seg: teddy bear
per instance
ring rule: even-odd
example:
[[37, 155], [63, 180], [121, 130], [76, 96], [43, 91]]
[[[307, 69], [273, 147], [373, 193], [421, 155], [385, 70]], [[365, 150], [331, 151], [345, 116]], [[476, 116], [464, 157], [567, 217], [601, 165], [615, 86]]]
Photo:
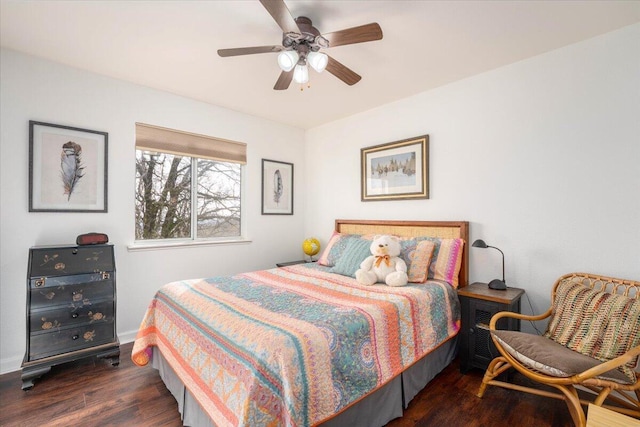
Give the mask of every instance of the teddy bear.
[[371, 243], [370, 248], [372, 255], [366, 258], [360, 265], [360, 269], [356, 271], [355, 276], [358, 282], [365, 285], [372, 285], [376, 283], [385, 283], [390, 286], [403, 286], [408, 283], [407, 268], [405, 261], [399, 257], [401, 250], [400, 238], [388, 235], [376, 235]]

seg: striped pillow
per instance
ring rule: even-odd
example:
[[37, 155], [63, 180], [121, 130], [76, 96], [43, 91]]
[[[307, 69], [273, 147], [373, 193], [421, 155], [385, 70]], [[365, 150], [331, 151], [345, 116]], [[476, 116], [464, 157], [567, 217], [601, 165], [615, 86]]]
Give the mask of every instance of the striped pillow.
[[[405, 260], [409, 271], [414, 262], [416, 251], [420, 242], [430, 242], [433, 246], [433, 250], [428, 262], [427, 277], [423, 280], [408, 280], [411, 282], [423, 282], [428, 279], [432, 279], [446, 281], [455, 288], [459, 285], [458, 277], [462, 263], [462, 256], [464, 240], [457, 238], [413, 237], [409, 238], [404, 238], [401, 243], [402, 247], [402, 252], [400, 256]], [[418, 277], [420, 265], [419, 262], [414, 268], [414, 278]], [[429, 245], [425, 245], [422, 250], [428, 250]]]
[[459, 286], [458, 276], [461, 268], [464, 240], [459, 238], [453, 238], [449, 239], [433, 239], [436, 244], [429, 268], [428, 279], [444, 280], [449, 283], [455, 288]]
[[[571, 278], [566, 278], [557, 286], [553, 305], [553, 313], [544, 336], [577, 352], [605, 362], [613, 359], [640, 345], [640, 300], [606, 292], [596, 291]], [[618, 369], [631, 381], [635, 382], [634, 370], [638, 363], [638, 356]]]

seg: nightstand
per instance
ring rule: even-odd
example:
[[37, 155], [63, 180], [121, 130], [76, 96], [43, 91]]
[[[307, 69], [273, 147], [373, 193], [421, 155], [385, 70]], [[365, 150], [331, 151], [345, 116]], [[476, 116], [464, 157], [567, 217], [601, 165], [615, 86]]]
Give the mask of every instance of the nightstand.
[[[510, 287], [506, 290], [497, 290], [489, 289], [486, 283], [477, 282], [458, 290], [458, 295], [461, 303], [462, 317], [460, 337], [460, 369], [463, 373], [473, 367], [486, 369], [493, 358], [499, 355], [490, 337], [489, 324], [491, 317], [496, 313], [502, 311], [508, 311], [520, 313], [520, 300], [525, 291], [523, 289]], [[520, 331], [520, 319], [501, 319], [496, 326], [501, 329]]]
[[303, 264], [307, 263], [316, 262], [316, 261], [296, 260], [297, 261], [292, 261], [286, 262], [276, 263], [276, 266], [278, 267], [293, 266], [291, 265]]

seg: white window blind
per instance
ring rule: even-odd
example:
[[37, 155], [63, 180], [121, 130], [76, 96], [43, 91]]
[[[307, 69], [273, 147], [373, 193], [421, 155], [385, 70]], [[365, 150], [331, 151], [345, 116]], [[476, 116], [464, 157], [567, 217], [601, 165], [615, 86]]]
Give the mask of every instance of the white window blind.
[[237, 163], [246, 165], [246, 144], [228, 140], [151, 125], [136, 122], [136, 149], [146, 151], [169, 153], [177, 155]]

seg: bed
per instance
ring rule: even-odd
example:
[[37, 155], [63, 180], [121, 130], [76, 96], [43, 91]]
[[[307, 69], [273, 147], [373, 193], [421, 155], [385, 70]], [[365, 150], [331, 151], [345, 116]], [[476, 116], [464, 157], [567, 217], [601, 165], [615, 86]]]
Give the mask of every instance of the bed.
[[[400, 415], [414, 396], [455, 357], [460, 311], [456, 288], [468, 285], [468, 222], [336, 220], [335, 230], [317, 263], [308, 263], [223, 277], [178, 281], [163, 286], [152, 300], [141, 324], [132, 351], [132, 360], [139, 366], [151, 365], [158, 370], [167, 387], [176, 399], [185, 426], [381, 426]], [[354, 248], [360, 247], [375, 234], [392, 234], [402, 238], [413, 283], [402, 287], [360, 285], [352, 276]]]

